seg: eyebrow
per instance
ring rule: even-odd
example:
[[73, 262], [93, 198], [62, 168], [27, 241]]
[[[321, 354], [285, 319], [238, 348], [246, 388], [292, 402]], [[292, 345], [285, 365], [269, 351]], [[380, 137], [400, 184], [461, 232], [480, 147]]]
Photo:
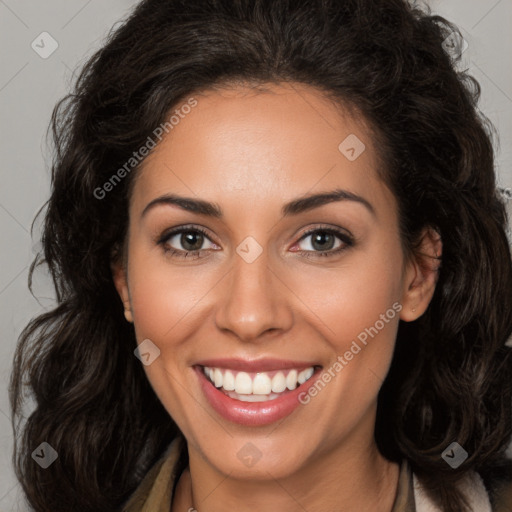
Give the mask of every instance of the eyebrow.
[[[346, 190], [340, 189], [336, 189], [331, 191], [300, 197], [285, 204], [282, 208], [281, 212], [283, 217], [299, 214], [310, 210], [333, 202], [346, 201], [350, 201], [358, 203], [364, 206], [373, 216], [377, 216], [375, 210], [372, 204], [364, 198], [356, 194]], [[159, 205], [173, 205], [190, 212], [215, 218], [222, 218], [223, 214], [222, 210], [218, 204], [199, 199], [181, 196], [174, 194], [166, 194], [154, 199], [146, 205], [141, 215], [142, 219], [150, 210]]]

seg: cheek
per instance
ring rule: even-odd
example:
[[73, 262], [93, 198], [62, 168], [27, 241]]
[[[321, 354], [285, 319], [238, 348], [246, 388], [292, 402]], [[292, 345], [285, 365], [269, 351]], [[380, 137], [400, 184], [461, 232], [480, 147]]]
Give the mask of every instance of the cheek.
[[[269, 280], [276, 292], [266, 295], [285, 302], [285, 306], [298, 312], [297, 321], [314, 325], [324, 337], [340, 351], [364, 330], [373, 326], [400, 297], [401, 283], [401, 262], [399, 241], [383, 235], [367, 246], [348, 253], [336, 263], [324, 262], [319, 258], [314, 265], [297, 261], [290, 264], [276, 264], [273, 272], [280, 276]], [[133, 312], [138, 339], [146, 338], [164, 341], [174, 346], [184, 339], [195, 324], [206, 318], [211, 309], [222, 307], [224, 299], [232, 299], [230, 291], [223, 290], [229, 280], [221, 280], [228, 268], [212, 263], [178, 264], [165, 256], [160, 247], [148, 246], [133, 236], [134, 243], [129, 246], [129, 283]]]
[[341, 425], [347, 420], [336, 413], [340, 404], [351, 409], [355, 416], [361, 415], [374, 402], [391, 364], [399, 321], [401, 281], [401, 254], [398, 245], [387, 246], [381, 241], [380, 250], [356, 252], [335, 269], [310, 271], [307, 279], [299, 274], [289, 275], [288, 279], [293, 280], [289, 287], [308, 305], [303, 311], [308, 315], [309, 327], [320, 333], [329, 346], [330, 360], [323, 370], [324, 376], [337, 399], [320, 399], [326, 414], [332, 414]]
[[[398, 324], [398, 313], [392, 307], [394, 303], [399, 304], [401, 285], [400, 267], [395, 263], [400, 259], [389, 256], [367, 254], [355, 253], [337, 267], [328, 270], [319, 268], [310, 268], [307, 273], [289, 272], [286, 278], [290, 287], [305, 305], [304, 310], [310, 319], [338, 351], [348, 350], [351, 341], [378, 322], [377, 329], [382, 332], [382, 337], [388, 337], [394, 340], [393, 331], [389, 326]], [[384, 326], [381, 316], [385, 315]]]
[[[292, 311], [295, 324], [291, 329], [308, 343], [308, 355], [319, 355], [325, 364], [324, 372], [331, 370], [326, 392], [319, 393], [319, 398], [311, 397], [317, 421], [325, 425], [325, 442], [333, 436], [337, 436], [363, 415], [374, 402], [391, 361], [398, 322], [398, 312], [393, 307], [399, 297], [400, 268], [397, 255], [389, 250], [359, 251], [330, 267], [306, 264], [277, 265], [273, 270], [280, 278], [268, 280], [276, 291], [265, 296], [281, 301]], [[194, 432], [194, 412], [190, 407], [190, 393], [183, 393], [183, 385], [190, 379], [189, 389], [195, 389], [186, 365], [199, 354], [207, 353], [208, 347], [202, 343], [215, 333], [213, 319], [218, 308], [225, 307], [231, 296], [231, 290], [226, 288], [230, 280], [222, 279], [228, 268], [210, 264], [178, 265], [166, 259], [158, 249], [149, 249], [139, 246], [131, 247], [128, 272], [134, 319], [139, 342], [147, 338], [154, 340], [161, 350], [161, 356], [155, 364], [145, 367], [149, 381], [162, 402], [184, 432]], [[339, 414], [340, 406], [345, 413]]]
[[188, 432], [192, 429], [187, 424], [190, 392], [183, 393], [184, 388], [192, 389], [186, 382], [190, 378], [188, 364], [193, 346], [187, 342], [193, 338], [194, 332], [201, 324], [199, 316], [205, 295], [212, 286], [202, 271], [196, 268], [186, 270], [170, 263], [163, 255], [159, 253], [160, 249], [144, 250], [139, 246], [130, 251], [129, 266], [129, 283], [136, 336], [139, 343], [143, 340], [150, 339], [160, 350], [159, 356], [149, 366], [144, 366], [144, 370], [153, 389], [172, 417], [178, 422], [181, 429]]
[[208, 274], [198, 267], [184, 269], [170, 263], [157, 248], [148, 252], [135, 248], [130, 255], [129, 265], [130, 289], [134, 319], [138, 337], [160, 340], [179, 339], [173, 332], [179, 332], [194, 316], [196, 312], [194, 309], [212, 286]]
[[322, 382], [312, 387], [303, 399], [304, 403], [316, 400], [316, 419], [329, 427], [324, 434], [326, 443], [344, 434], [375, 406], [379, 391], [389, 370], [393, 355], [401, 307], [393, 272], [386, 273], [375, 266], [355, 271], [331, 279], [317, 280], [318, 284], [323, 284], [323, 293], [317, 287], [311, 287], [307, 296], [316, 315], [311, 315], [310, 326], [314, 321], [313, 330], [321, 333], [328, 346], [330, 355], [329, 360], [322, 370]]

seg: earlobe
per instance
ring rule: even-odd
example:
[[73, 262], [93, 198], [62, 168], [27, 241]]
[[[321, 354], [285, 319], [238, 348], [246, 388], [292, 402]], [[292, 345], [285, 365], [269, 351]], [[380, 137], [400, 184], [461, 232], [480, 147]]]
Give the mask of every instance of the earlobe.
[[133, 323], [133, 318], [129, 304], [127, 305], [129, 306], [125, 305], [124, 313], [125, 317], [125, 318], [129, 323]]
[[126, 269], [125, 268], [121, 261], [118, 260], [111, 263], [111, 270], [114, 284], [123, 304], [124, 308], [124, 313], [125, 317], [128, 322], [133, 323], [133, 317], [132, 313], [128, 286], [127, 281]]
[[419, 246], [415, 251], [411, 259], [407, 264], [405, 275], [402, 297], [402, 304], [403, 308], [400, 315], [401, 319], [408, 322], [415, 320], [424, 314], [434, 294], [439, 275], [439, 271], [441, 263], [442, 249], [442, 242], [441, 237], [437, 231], [433, 228], [429, 227], [424, 229], [422, 233]]

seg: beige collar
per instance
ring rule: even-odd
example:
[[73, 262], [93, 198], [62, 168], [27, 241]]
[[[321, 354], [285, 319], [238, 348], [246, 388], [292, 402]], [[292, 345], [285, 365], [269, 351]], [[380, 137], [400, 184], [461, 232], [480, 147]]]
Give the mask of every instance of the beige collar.
[[[492, 512], [491, 506], [489, 499], [488, 494], [481, 478], [477, 473], [473, 472], [462, 481], [459, 487], [468, 500], [469, 507], [470, 512]], [[414, 495], [416, 507], [416, 512], [443, 512], [431, 500], [425, 492], [416, 476], [413, 473], [413, 479]]]
[[[134, 493], [123, 508], [123, 512], [170, 512], [170, 505], [172, 501], [172, 493], [175, 482], [178, 477], [177, 469], [181, 451], [186, 446], [180, 437], [173, 441], [160, 459], [148, 473]], [[424, 491], [416, 477], [411, 471], [409, 464], [404, 460], [401, 464], [396, 498], [391, 512], [441, 512], [431, 501]], [[491, 508], [486, 490], [479, 475], [474, 473], [465, 479], [461, 485], [462, 490], [469, 500], [472, 512], [491, 512]]]

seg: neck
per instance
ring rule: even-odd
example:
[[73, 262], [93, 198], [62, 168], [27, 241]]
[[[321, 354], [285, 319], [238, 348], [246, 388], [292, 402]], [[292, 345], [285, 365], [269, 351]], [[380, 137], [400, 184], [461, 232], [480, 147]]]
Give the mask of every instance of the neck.
[[235, 509], [241, 512], [276, 510], [291, 512], [304, 509], [310, 512], [323, 512], [327, 510], [340, 510], [341, 503], [343, 512], [358, 512], [362, 510], [375, 510], [391, 512], [395, 498], [399, 473], [399, 465], [386, 460], [379, 452], [373, 441], [363, 453], [340, 448], [309, 462], [301, 469], [286, 477], [277, 479], [268, 474], [268, 479], [260, 480], [241, 479], [218, 472], [201, 458], [196, 459], [191, 453], [191, 466], [182, 475], [176, 489], [172, 511], [177, 512], [195, 509], [201, 512], [222, 512], [228, 509]]

